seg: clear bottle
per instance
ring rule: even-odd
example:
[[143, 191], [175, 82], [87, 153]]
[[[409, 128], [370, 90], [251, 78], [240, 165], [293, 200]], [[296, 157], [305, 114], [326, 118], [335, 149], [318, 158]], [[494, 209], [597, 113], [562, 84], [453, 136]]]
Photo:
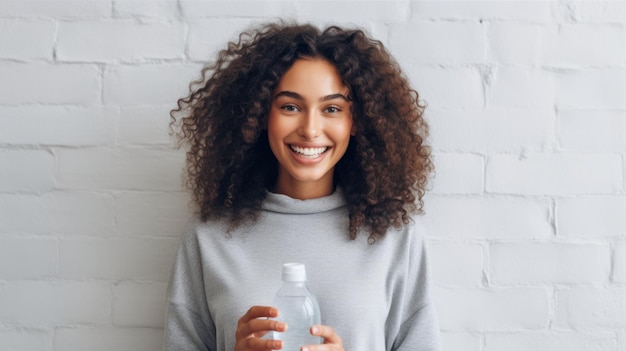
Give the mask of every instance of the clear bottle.
[[274, 340], [283, 340], [283, 346], [282, 351], [299, 351], [303, 345], [321, 344], [321, 338], [310, 334], [310, 330], [311, 326], [321, 323], [321, 316], [319, 306], [315, 297], [308, 289], [306, 285], [306, 273], [304, 264], [298, 263], [287, 263], [283, 265], [282, 274], [283, 285], [276, 294], [273, 305], [279, 309], [279, 315], [277, 320], [284, 321], [289, 326], [286, 332], [274, 332]]

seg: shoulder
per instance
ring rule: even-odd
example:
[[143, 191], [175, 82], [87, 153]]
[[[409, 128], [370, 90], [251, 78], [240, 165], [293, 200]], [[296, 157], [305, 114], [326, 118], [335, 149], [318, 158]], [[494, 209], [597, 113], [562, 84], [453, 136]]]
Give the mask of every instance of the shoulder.
[[202, 244], [202, 242], [209, 240], [219, 240], [219, 238], [224, 238], [228, 236], [228, 222], [225, 220], [211, 220], [203, 221], [195, 215], [187, 220], [183, 227], [180, 239], [180, 245], [183, 250], [187, 251], [192, 250], [197, 251]]
[[409, 249], [407, 248], [420, 249], [424, 244], [425, 238], [423, 229], [419, 222], [420, 220], [420, 216], [414, 215], [409, 218], [409, 222], [404, 224], [399, 228], [390, 227], [383, 238], [379, 239], [380, 243], [388, 242], [387, 244], [395, 247]]
[[426, 268], [426, 242], [424, 233], [419, 222], [420, 216], [412, 217], [409, 223], [405, 224], [400, 228], [389, 228], [386, 235], [370, 246], [374, 247], [379, 246], [378, 251], [389, 258], [391, 264], [399, 270], [408, 274], [413, 274], [417, 271]]
[[183, 240], [206, 235], [223, 234], [227, 232], [229, 227], [230, 223], [227, 218], [209, 219], [205, 221], [201, 220], [196, 214], [188, 219], [183, 227], [182, 234], [182, 238]]

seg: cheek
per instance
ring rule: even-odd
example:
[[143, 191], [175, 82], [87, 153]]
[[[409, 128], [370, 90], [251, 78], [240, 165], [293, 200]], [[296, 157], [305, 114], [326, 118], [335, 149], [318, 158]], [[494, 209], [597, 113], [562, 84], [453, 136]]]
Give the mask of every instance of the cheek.
[[275, 155], [280, 145], [282, 145], [284, 137], [286, 136], [285, 127], [284, 123], [281, 123], [280, 118], [274, 115], [270, 111], [267, 121], [267, 135], [269, 144], [271, 149]]
[[267, 126], [268, 138], [271, 138], [269, 139], [280, 137], [281, 133], [282, 135], [282, 130], [281, 125], [279, 122], [278, 124], [276, 119], [271, 117], [268, 120]]
[[333, 137], [337, 142], [342, 141], [348, 141], [351, 135], [353, 135], [354, 127], [354, 126], [351, 121], [348, 121], [335, 126], [332, 130], [332, 135]]

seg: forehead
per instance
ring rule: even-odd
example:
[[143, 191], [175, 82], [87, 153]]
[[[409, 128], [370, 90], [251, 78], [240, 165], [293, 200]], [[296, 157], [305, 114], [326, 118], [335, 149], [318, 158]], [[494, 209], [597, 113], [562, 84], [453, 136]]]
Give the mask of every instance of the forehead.
[[292, 65], [281, 78], [275, 91], [275, 94], [285, 90], [295, 91], [301, 93], [308, 92], [312, 94], [318, 94], [345, 93], [348, 89], [343, 83], [335, 66], [327, 60], [320, 58], [302, 58], [295, 61]]

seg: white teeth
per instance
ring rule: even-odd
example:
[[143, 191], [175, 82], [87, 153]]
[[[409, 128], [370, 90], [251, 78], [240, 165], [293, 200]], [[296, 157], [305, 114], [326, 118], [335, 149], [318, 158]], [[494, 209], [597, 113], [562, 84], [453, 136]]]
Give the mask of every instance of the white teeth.
[[316, 157], [320, 155], [328, 149], [327, 147], [305, 148], [292, 145], [289, 147], [294, 151], [298, 153], [303, 156], [312, 158]]

